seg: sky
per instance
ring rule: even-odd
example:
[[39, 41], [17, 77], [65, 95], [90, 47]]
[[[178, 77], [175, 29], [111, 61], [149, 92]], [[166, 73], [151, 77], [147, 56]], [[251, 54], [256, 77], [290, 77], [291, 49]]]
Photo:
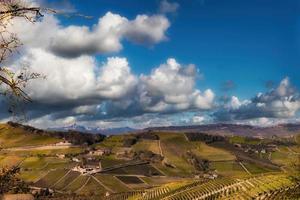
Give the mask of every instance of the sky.
[[[34, 24], [16, 18], [9, 29], [17, 33], [23, 44], [18, 55], [8, 62], [13, 70], [20, 71], [20, 66], [26, 65], [30, 70], [45, 75], [46, 79], [36, 80], [29, 83], [24, 89], [34, 101], [26, 106], [27, 123], [42, 128], [68, 126], [74, 124], [104, 128], [129, 126], [135, 128], [142, 128], [151, 126], [194, 125], [213, 123], [243, 123], [264, 126], [273, 124], [299, 121], [300, 99], [299, 91], [300, 83], [299, 37], [300, 33], [300, 0], [294, 0], [226, 0], [149, 0], [145, 1], [133, 0], [27, 0], [27, 5], [52, 8], [63, 13], [54, 15], [46, 12], [44, 17]], [[0, 116], [1, 121], [11, 120], [11, 116], [4, 112]], [[8, 106], [2, 101], [1, 107]]]

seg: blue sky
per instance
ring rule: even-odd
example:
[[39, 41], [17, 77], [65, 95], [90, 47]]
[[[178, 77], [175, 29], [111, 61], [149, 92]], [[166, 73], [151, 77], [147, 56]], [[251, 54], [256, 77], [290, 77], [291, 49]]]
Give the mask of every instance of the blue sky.
[[[30, 94], [36, 103], [28, 106], [31, 124], [39, 126], [61, 126], [72, 123], [77, 123], [92, 126], [120, 126], [127, 125], [135, 127], [140, 123], [142, 127], [160, 125], [194, 124], [223, 122], [240, 122], [269, 125], [278, 122], [297, 121], [299, 117], [300, 99], [298, 90], [300, 83], [299, 37], [300, 33], [300, 0], [253, 0], [249, 1], [233, 0], [126, 0], [122, 1], [116, 0], [41, 0], [32, 2], [69, 13], [72, 17], [47, 14], [42, 20], [30, 28], [22, 27], [15, 23], [15, 30], [21, 34], [30, 29], [30, 36], [20, 37], [24, 44], [23, 54], [15, 63], [29, 62], [33, 69], [57, 80], [33, 83], [29, 88]], [[81, 77], [76, 87], [75, 74], [87, 74]], [[76, 17], [74, 13], [92, 16], [92, 18]], [[46, 90], [37, 94], [37, 86]], [[103, 30], [108, 26], [113, 26], [107, 33]], [[58, 83], [67, 83], [63, 90]], [[32, 40], [32, 38], [41, 38], [41, 42]], [[100, 25], [101, 19], [105, 26]], [[60, 88], [56, 90], [50, 88]]]
[[[249, 98], [259, 92], [266, 90], [264, 82], [271, 81], [278, 82], [288, 75], [295, 86], [300, 86], [300, 79], [296, 76], [300, 73], [299, 48], [299, 17], [300, 1], [294, 0], [283, 1], [279, 0], [260, 0], [250, 1], [230, 0], [226, 1], [218, 0], [188, 0], [176, 2], [181, 5], [176, 13], [169, 14], [169, 18], [172, 24], [167, 33], [168, 40], [152, 47], [146, 48], [128, 43], [124, 44], [124, 50], [114, 55], [126, 56], [130, 62], [135, 73], [149, 73], [153, 67], [158, 65], [169, 57], [174, 57], [183, 63], [195, 63], [205, 77], [198, 86], [203, 89], [209, 87], [221, 92], [222, 84], [230, 79], [236, 83], [234, 94], [244, 98]], [[133, 18], [138, 14], [147, 13], [152, 14], [157, 12], [160, 1], [142, 1], [134, 0], [120, 1], [114, 0], [104, 1], [98, 0], [91, 3], [84, 1], [69, 1], [79, 13], [94, 16], [92, 20], [78, 19], [63, 19], [64, 24], [86, 24], [90, 26], [97, 22], [98, 18], [108, 11], [116, 12], [129, 18]], [[100, 61], [105, 56], [99, 56]]]

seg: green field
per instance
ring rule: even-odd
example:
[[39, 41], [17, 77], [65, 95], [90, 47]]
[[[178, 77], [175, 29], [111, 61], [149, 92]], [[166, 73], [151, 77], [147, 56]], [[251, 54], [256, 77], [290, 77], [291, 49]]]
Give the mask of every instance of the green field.
[[84, 176], [82, 175], [78, 177], [71, 182], [67, 185], [66, 186], [63, 190], [66, 192], [75, 192], [82, 187], [89, 178], [88, 176]]
[[35, 183], [35, 186], [40, 187], [49, 188], [59, 181], [63, 176], [67, 174], [69, 170], [59, 169], [51, 171], [48, 173], [43, 177]]
[[263, 167], [253, 163], [243, 162], [244, 165], [251, 174], [258, 174], [270, 172], [273, 172], [274, 170], [269, 169], [265, 167]]
[[223, 161], [219, 162], [212, 162], [210, 167], [213, 169], [216, 169], [218, 173], [224, 176], [231, 177], [243, 177], [248, 176], [248, 173], [235, 161]]
[[53, 144], [62, 141], [61, 139], [53, 138], [55, 137], [46, 136], [42, 136], [31, 134], [27, 134], [27, 132], [20, 128], [13, 128], [8, 125], [4, 124], [0, 124], [0, 147], [5, 148], [17, 147], [30, 146], [35, 146]]
[[[293, 165], [298, 159], [299, 146], [291, 146], [279, 145], [273, 153], [247, 155], [245, 152], [239, 151], [231, 144], [226, 141], [217, 143], [209, 144], [199, 141], [188, 141], [183, 133], [156, 132], [161, 140], [152, 140], [138, 139], [136, 143], [130, 147], [123, 147], [124, 139], [135, 137], [132, 135], [112, 136], [97, 144], [90, 146], [78, 146], [64, 149], [42, 150], [22, 149], [19, 139], [24, 137], [20, 131], [15, 140], [12, 136], [3, 135], [9, 140], [7, 146], [14, 147], [20, 147], [19, 150], [13, 149], [0, 149], [0, 166], [5, 167], [19, 166], [21, 170], [19, 176], [23, 180], [34, 186], [53, 189], [60, 194], [78, 194], [101, 199], [106, 193], [119, 195], [124, 199], [121, 194], [137, 194], [130, 199], [143, 199], [142, 195], [153, 197], [161, 194], [168, 195], [171, 191], [175, 193], [181, 190], [195, 189], [198, 193], [191, 193], [186, 196], [200, 194], [210, 188], [220, 185], [219, 189], [224, 186], [233, 184], [244, 179], [248, 179], [256, 175], [263, 177], [276, 172], [265, 167], [272, 162], [282, 166], [281, 171], [293, 173]], [[94, 157], [101, 160], [101, 165], [104, 170], [96, 174], [81, 173], [71, 170], [76, 166], [84, 165], [83, 162], [73, 162], [71, 158], [77, 157], [80, 161], [90, 156], [89, 151], [105, 147], [111, 149], [111, 154], [102, 156], [98, 155]], [[164, 157], [164, 161], [139, 158], [135, 156], [141, 151], [151, 151]], [[227, 138], [233, 143], [245, 143], [253, 145], [258, 144], [256, 139], [243, 138], [239, 136]], [[202, 186], [208, 182], [207, 175], [215, 173], [219, 176], [212, 185]], [[41, 138], [27, 137], [29, 144], [41, 145]], [[261, 189], [252, 189], [250, 195], [256, 195]], [[197, 167], [208, 161], [208, 168], [201, 168]], [[118, 153], [127, 150], [128, 154], [119, 157]], [[56, 140], [46, 139], [45, 146]], [[58, 154], [64, 154], [66, 158], [58, 158]], [[260, 158], [259, 162], [255, 162], [255, 158]], [[282, 183], [274, 183], [276, 187]], [[285, 183], [289, 183], [284, 177]], [[266, 189], [267, 185], [261, 188]]]
[[226, 161], [235, 160], [236, 158], [233, 154], [225, 150], [218, 148], [213, 147], [206, 144], [202, 142], [195, 142], [195, 147], [193, 151], [194, 153], [202, 158], [206, 159], [210, 161]]
[[229, 142], [232, 143], [245, 144], [249, 144], [256, 145], [261, 143], [263, 142], [259, 139], [255, 138], [248, 138], [240, 136], [233, 136], [229, 138]]
[[165, 133], [163, 133], [159, 135], [161, 142], [161, 144], [162, 152], [165, 158], [165, 162], [169, 163], [175, 166], [175, 168], [161, 169], [164, 173], [168, 174], [172, 174], [187, 175], [192, 174], [195, 170], [193, 166], [189, 164], [185, 157], [185, 152], [191, 148], [191, 146], [184, 136], [183, 134]]
[[128, 191], [131, 189], [129, 188], [118, 179], [114, 177], [116, 176], [105, 174], [97, 174], [94, 176], [106, 186], [112, 190], [113, 191], [123, 192]]
[[111, 167], [115, 165], [118, 165], [128, 163], [128, 160], [117, 159], [115, 156], [111, 155], [112, 156], [106, 156], [101, 158], [101, 164], [103, 168], [106, 168]]
[[159, 145], [158, 146], [159, 141], [157, 140], [142, 140], [138, 141], [134, 146], [133, 144], [133, 149], [136, 151], [143, 151], [147, 150], [148, 151], [152, 151], [153, 153], [160, 154]]
[[122, 147], [123, 145], [123, 140], [125, 136], [123, 135], [113, 135], [115, 136], [111, 136], [104, 139], [101, 143], [94, 145], [94, 147], [105, 147], [109, 148]]
[[298, 157], [297, 155], [289, 152], [281, 151], [275, 151], [277, 152], [273, 152], [271, 156], [271, 160], [275, 163], [279, 164], [280, 165], [286, 166], [290, 166], [297, 161]]
[[77, 191], [79, 194], [90, 195], [95, 195], [104, 196], [107, 190], [97, 182], [97, 181], [92, 178], [90, 178], [86, 185], [82, 188], [81, 188]]
[[23, 159], [24, 158], [14, 155], [1, 155], [0, 158], [0, 167], [10, 167], [15, 166], [21, 163]]

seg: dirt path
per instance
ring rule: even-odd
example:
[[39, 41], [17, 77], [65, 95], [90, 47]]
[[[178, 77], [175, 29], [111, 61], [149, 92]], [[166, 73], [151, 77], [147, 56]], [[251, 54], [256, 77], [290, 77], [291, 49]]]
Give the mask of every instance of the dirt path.
[[161, 140], [158, 140], [158, 144], [159, 150], [161, 156], [164, 157], [163, 152], [161, 146]]
[[242, 162], [239, 162], [240, 166], [250, 175], [252, 175], [244, 165]]
[[3, 149], [1, 150], [8, 151], [22, 151], [39, 150], [50, 150], [61, 149], [65, 149], [73, 147], [74, 147], [76, 146], [68, 145], [47, 145], [43, 146], [34, 146], [20, 147], [16, 147]]

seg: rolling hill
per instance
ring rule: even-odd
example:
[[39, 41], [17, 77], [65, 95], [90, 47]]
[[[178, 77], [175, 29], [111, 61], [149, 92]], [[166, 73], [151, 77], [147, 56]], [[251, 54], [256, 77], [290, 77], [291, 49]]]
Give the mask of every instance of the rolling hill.
[[[19, 177], [26, 182], [40, 199], [94, 199], [121, 200], [180, 199], [274, 199], [286, 196], [292, 199], [297, 197], [299, 188], [298, 168], [295, 167], [300, 154], [299, 135], [292, 137], [275, 137], [271, 138], [245, 137], [235, 132], [226, 134], [212, 133], [210, 127], [208, 131], [186, 131], [146, 130], [135, 133], [102, 137], [96, 135], [77, 132], [46, 131], [14, 123], [0, 124], [0, 139], [1, 143], [0, 156], [0, 167], [11, 167], [18, 166], [21, 170]], [[39, 192], [47, 190], [53, 191], [50, 196]], [[229, 128], [228, 132], [233, 129]], [[69, 139], [72, 143], [68, 143]]]

